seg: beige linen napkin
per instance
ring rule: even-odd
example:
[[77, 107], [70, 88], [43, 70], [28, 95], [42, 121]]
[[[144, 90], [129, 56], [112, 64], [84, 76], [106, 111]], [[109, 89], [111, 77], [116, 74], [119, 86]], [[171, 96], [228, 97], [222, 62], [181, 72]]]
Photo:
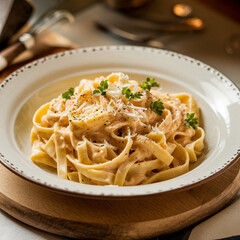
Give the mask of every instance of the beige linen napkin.
[[193, 229], [190, 235], [188, 240], [209, 240], [225, 238], [238, 235], [239, 237], [240, 235], [240, 197], [238, 197], [238, 200], [217, 214], [200, 224]]

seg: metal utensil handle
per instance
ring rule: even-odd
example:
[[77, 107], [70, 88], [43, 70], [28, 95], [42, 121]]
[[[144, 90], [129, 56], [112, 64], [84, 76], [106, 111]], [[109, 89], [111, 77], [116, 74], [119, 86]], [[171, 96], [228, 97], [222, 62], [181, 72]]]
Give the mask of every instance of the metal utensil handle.
[[58, 11], [51, 12], [38, 19], [33, 26], [29, 32], [25, 33], [19, 37], [18, 41], [14, 43], [2, 51], [0, 53], [0, 71], [7, 67], [12, 61], [13, 59], [26, 50], [31, 48], [35, 46], [35, 36], [40, 33], [49, 28], [58, 22], [64, 19], [69, 20], [67, 21], [73, 22], [74, 18], [72, 14], [66, 11], [62, 10], [58, 10]]
[[29, 32], [30, 33], [35, 36], [36, 35], [51, 27], [58, 22], [64, 19], [65, 19], [72, 23], [73, 21], [74, 23], [74, 17], [70, 12], [63, 10], [58, 10], [56, 11], [52, 11], [44, 15], [37, 20], [33, 25]]
[[25, 34], [21, 35], [17, 42], [14, 43], [0, 52], [0, 71], [7, 67], [8, 65], [13, 59], [26, 50], [32, 48], [35, 44], [35, 40], [33, 36], [29, 33], [23, 33]]

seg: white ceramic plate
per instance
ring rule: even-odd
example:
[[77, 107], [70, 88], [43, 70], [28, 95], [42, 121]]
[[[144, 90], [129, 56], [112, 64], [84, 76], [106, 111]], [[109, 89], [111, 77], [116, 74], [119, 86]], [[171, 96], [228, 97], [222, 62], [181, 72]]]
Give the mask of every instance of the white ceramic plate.
[[[240, 92], [234, 84], [219, 72], [205, 64], [189, 57], [172, 52], [150, 48], [126, 46], [105, 46], [101, 47], [93, 47], [69, 51], [46, 57], [29, 64], [15, 72], [4, 81], [0, 89], [1, 116], [0, 121], [0, 161], [8, 168], [17, 174], [31, 181], [49, 188], [73, 194], [95, 197], [105, 196], [110, 197], [139, 196], [169, 191], [193, 186], [197, 183], [216, 175], [235, 161], [240, 153]], [[39, 106], [62, 93], [71, 86], [76, 86], [81, 78], [85, 77], [93, 78], [102, 74], [106, 75], [115, 71], [121, 71], [138, 80], [144, 80], [146, 76], [154, 77], [160, 82], [162, 89], [169, 93], [184, 92], [192, 94], [200, 106], [202, 116], [202, 124], [206, 132], [206, 147], [203, 156], [190, 172], [173, 179], [153, 184], [127, 187], [85, 185], [64, 180], [36, 166], [29, 158], [31, 153], [30, 138], [30, 131], [32, 127], [32, 118], [34, 113]]]

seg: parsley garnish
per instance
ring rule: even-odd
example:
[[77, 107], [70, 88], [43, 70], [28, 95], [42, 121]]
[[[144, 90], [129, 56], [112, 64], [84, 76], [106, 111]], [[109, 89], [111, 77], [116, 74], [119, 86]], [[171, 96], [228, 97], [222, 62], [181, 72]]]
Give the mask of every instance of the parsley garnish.
[[150, 107], [154, 112], [161, 116], [163, 112], [164, 106], [163, 107], [163, 103], [159, 98], [157, 101], [153, 102], [151, 102]]
[[126, 98], [130, 100], [135, 99], [133, 98], [137, 98], [140, 99], [143, 94], [139, 92], [136, 92], [134, 95], [128, 87], [124, 87], [123, 89], [122, 87], [122, 94], [125, 95]]
[[143, 82], [140, 86], [141, 88], [147, 91], [150, 91], [152, 87], [158, 87], [161, 85], [159, 84], [156, 82], [155, 83], [155, 78], [150, 79], [148, 76], [146, 79], [147, 80]]
[[192, 127], [193, 129], [197, 129], [198, 120], [197, 116], [195, 119], [194, 117], [195, 113], [187, 113], [187, 118], [185, 120], [185, 125], [187, 128], [191, 128]]
[[96, 97], [97, 96], [104, 95], [104, 96], [106, 95], [106, 91], [105, 91], [108, 87], [108, 80], [106, 79], [105, 81], [101, 81], [100, 84], [100, 86], [96, 87], [100, 90], [94, 90], [93, 93]]
[[70, 97], [74, 95], [74, 88], [72, 87], [68, 89], [69, 90], [63, 93], [62, 94], [62, 98], [66, 99], [70, 99], [72, 98]]

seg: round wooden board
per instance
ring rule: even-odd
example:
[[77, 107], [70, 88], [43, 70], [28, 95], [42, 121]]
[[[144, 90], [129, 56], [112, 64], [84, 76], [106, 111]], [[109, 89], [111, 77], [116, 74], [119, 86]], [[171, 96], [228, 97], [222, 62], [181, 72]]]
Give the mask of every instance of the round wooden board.
[[[116, 199], [107, 200], [105, 199], [93, 199], [70, 196], [47, 189], [30, 182], [16, 175], [0, 164], [0, 208], [17, 219], [27, 224], [45, 231], [64, 236], [83, 239], [122, 239], [126, 240], [147, 238], [172, 233], [195, 223], [218, 211], [232, 199], [233, 199], [240, 187], [240, 175], [239, 171], [240, 163], [240, 159], [237, 163], [214, 179], [211, 180], [188, 190], [177, 191], [150, 196], [144, 198]], [[68, 49], [74, 46], [67, 47], [46, 49], [48, 51], [39, 51], [40, 55], [36, 54], [35, 58]], [[0, 82], [13, 71], [24, 63], [11, 66], [0, 74]], [[53, 34], [51, 41], [60, 37]]]
[[30, 182], [16, 175], [0, 164], [1, 185], [0, 186], [0, 207], [6, 212], [23, 222], [40, 229], [53, 233], [69, 237], [85, 239], [135, 239], [148, 238], [174, 232], [197, 222], [203, 219], [219, 210], [231, 200], [236, 194], [240, 187], [240, 172], [239, 174], [240, 160], [230, 168], [215, 178], [209, 181], [188, 190], [177, 191], [150, 196], [143, 198], [117, 199], [92, 199], [70, 196], [52, 191]]

